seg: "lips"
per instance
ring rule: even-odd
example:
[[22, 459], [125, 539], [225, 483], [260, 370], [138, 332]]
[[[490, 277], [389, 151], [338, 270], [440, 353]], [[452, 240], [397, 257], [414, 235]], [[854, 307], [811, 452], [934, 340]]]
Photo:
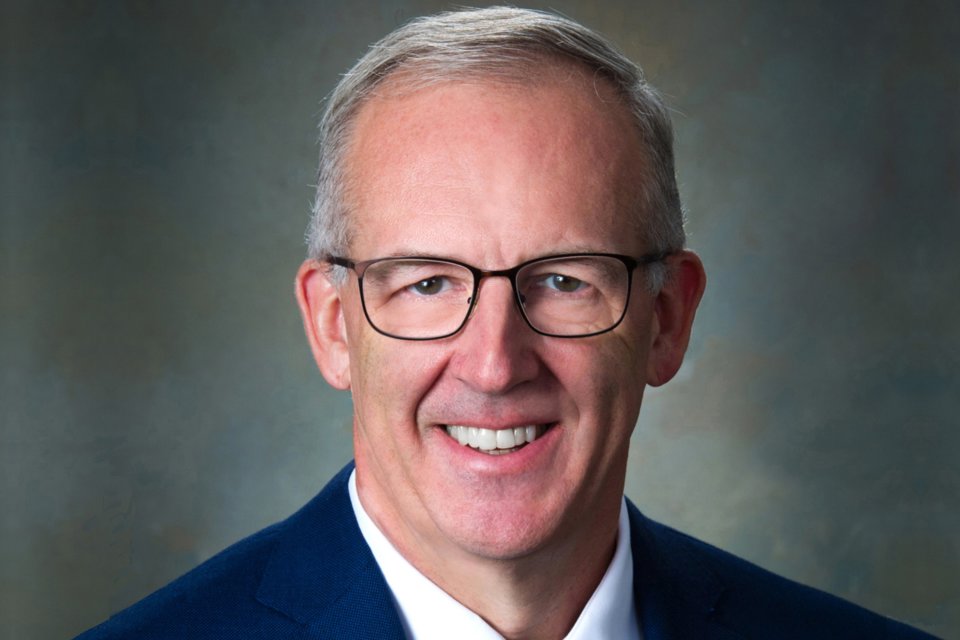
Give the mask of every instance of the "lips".
[[490, 429], [460, 425], [447, 425], [445, 429], [448, 435], [461, 444], [491, 455], [500, 455], [513, 452], [534, 441], [545, 433], [549, 425], [527, 425], [501, 429]]

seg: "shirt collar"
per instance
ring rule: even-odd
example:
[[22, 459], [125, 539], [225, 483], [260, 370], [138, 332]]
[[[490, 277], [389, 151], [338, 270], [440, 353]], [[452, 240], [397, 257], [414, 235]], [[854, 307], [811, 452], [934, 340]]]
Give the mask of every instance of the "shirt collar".
[[[349, 478], [349, 493], [353, 509], [363, 536], [371, 550], [390, 588], [408, 637], [417, 640], [448, 639], [452, 629], [456, 629], [456, 637], [465, 640], [503, 640], [501, 636], [480, 617], [446, 593], [417, 570], [397, 551], [368, 515], [360, 501], [356, 487], [355, 470]], [[621, 503], [617, 545], [612, 560], [599, 584], [564, 640], [592, 640], [598, 638], [642, 640], [633, 597], [633, 566], [630, 544], [630, 528], [625, 499]]]

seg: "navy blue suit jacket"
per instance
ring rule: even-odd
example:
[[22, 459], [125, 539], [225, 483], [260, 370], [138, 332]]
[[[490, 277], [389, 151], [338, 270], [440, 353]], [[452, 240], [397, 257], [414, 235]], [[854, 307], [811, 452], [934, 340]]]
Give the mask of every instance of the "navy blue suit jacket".
[[[352, 510], [347, 485], [352, 463], [337, 475], [319, 495], [293, 516], [232, 546], [165, 587], [101, 625], [79, 636], [79, 640], [130, 638], [146, 640], [305, 639], [342, 640], [404, 638], [404, 632], [388, 586], [363, 539]], [[636, 604], [645, 640], [823, 639], [918, 639], [930, 636], [826, 594], [781, 578], [731, 555], [645, 518], [633, 505], [629, 504]]]

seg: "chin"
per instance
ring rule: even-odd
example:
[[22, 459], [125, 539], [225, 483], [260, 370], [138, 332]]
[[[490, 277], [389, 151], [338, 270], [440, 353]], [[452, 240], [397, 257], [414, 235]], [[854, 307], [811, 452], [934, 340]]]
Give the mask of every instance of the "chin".
[[[443, 527], [447, 537], [463, 550], [476, 556], [494, 560], [514, 560], [528, 556], [546, 547], [555, 536], [557, 529], [556, 522], [537, 511], [535, 506], [518, 507], [505, 509], [497, 505], [463, 514]], [[530, 514], [538, 514], [535, 518]]]

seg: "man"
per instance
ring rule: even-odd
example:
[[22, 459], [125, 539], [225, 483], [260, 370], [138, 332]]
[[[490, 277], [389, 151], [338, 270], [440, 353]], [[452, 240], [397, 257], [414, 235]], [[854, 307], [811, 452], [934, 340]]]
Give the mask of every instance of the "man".
[[413, 22], [381, 41], [353, 68], [331, 96], [323, 121], [317, 201], [310, 231], [310, 257], [298, 272], [296, 292], [313, 355], [328, 383], [353, 395], [355, 460], [298, 514], [232, 547], [83, 638], [225, 638], [919, 638], [925, 635], [824, 594], [785, 580], [645, 519], [623, 496], [628, 446], [646, 386], [667, 383], [679, 369], [706, 278], [699, 258], [684, 247], [681, 210], [673, 171], [672, 134], [666, 108], [635, 67], [590, 30], [552, 15], [511, 9], [455, 12]]

